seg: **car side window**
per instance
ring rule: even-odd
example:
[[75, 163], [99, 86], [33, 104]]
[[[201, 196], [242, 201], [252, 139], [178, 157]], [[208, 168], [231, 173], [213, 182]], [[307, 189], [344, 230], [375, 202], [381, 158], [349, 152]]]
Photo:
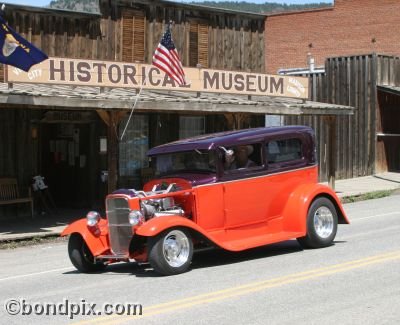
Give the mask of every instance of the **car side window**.
[[286, 139], [269, 141], [266, 145], [267, 160], [268, 164], [280, 163], [294, 161], [298, 160], [303, 158], [301, 140], [297, 138], [289, 138], [291, 139]]
[[227, 148], [224, 159], [224, 166], [225, 172], [231, 172], [243, 169], [250, 168], [256, 168], [262, 166], [261, 144], [257, 143], [252, 143], [250, 144], [239, 145]]

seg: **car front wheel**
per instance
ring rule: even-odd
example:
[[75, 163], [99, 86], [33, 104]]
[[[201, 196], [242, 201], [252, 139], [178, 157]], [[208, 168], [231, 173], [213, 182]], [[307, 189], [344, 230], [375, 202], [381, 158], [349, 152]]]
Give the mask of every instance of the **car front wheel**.
[[72, 263], [79, 272], [87, 273], [99, 271], [105, 268], [104, 263], [95, 263], [94, 258], [87, 245], [81, 235], [77, 234], [72, 234], [69, 239], [68, 246], [68, 250], [70, 259]]
[[298, 238], [298, 242], [305, 248], [318, 248], [330, 246], [335, 238], [337, 230], [338, 218], [336, 209], [331, 200], [324, 197], [319, 197], [312, 203], [308, 211], [307, 220], [306, 222], [307, 230], [306, 236]]
[[188, 231], [183, 229], [170, 229], [155, 237], [150, 237], [148, 240], [148, 256], [150, 264], [157, 273], [164, 275], [173, 275], [182, 273], [188, 270], [193, 256], [193, 245], [191, 237]]

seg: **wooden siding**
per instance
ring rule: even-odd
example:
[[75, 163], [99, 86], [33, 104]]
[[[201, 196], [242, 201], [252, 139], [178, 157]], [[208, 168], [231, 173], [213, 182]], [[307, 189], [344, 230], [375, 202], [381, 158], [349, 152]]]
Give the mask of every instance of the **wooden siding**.
[[[325, 65], [325, 74], [314, 74], [310, 76], [311, 99], [322, 102], [352, 106], [356, 108], [354, 116], [336, 116], [336, 127], [337, 131], [336, 140], [337, 145], [336, 166], [336, 178], [342, 179], [369, 175], [386, 170], [388, 164], [385, 160], [385, 150], [381, 143], [377, 142], [376, 132], [381, 129], [377, 95], [377, 84], [384, 84], [400, 85], [400, 59], [372, 54], [370, 55], [333, 58], [327, 59]], [[323, 117], [300, 116], [285, 117], [285, 124], [304, 124], [315, 128], [318, 146], [320, 167], [320, 179], [326, 182], [328, 168], [327, 155], [329, 151], [328, 135], [326, 131], [327, 125]], [[397, 114], [391, 117], [396, 119]], [[396, 164], [396, 161], [389, 164]]]
[[101, 57], [103, 41], [101, 39], [100, 19], [96, 16], [82, 16], [70, 14], [61, 15], [59, 14], [53, 14], [49, 11], [39, 12], [32, 12], [21, 10], [7, 11], [6, 19], [10, 25], [19, 33], [50, 56], [82, 58], [89, 58], [93, 59]]
[[[260, 15], [234, 13], [226, 12], [222, 13], [217, 10], [157, 1], [106, 1], [100, 0], [101, 15], [95, 15], [39, 9], [30, 11], [21, 6], [16, 10], [7, 11], [5, 17], [8, 22], [16, 31], [50, 56], [118, 61], [143, 61], [150, 64], [154, 51], [160, 40], [168, 21], [174, 21], [171, 30], [174, 42], [185, 66], [200, 64], [204, 67], [264, 73], [265, 69], [264, 60], [264, 17]], [[197, 29], [197, 41], [189, 36]], [[196, 58], [190, 55], [195, 52]]]
[[[254, 72], [264, 72], [264, 17], [259, 15], [232, 13], [221, 13], [214, 9], [202, 8], [172, 3], [140, 1], [100, 1], [100, 7], [102, 15], [100, 24], [103, 37], [100, 42], [106, 47], [113, 45], [115, 59], [125, 60], [123, 53], [128, 44], [124, 44], [122, 32], [124, 12], [133, 11], [145, 13], [145, 20], [144, 61], [150, 64], [155, 49], [159, 42], [165, 29], [166, 23], [172, 21], [171, 33], [176, 47], [180, 55], [184, 66], [195, 66], [198, 62], [204, 67]], [[108, 54], [100, 58], [109, 58]]]
[[0, 109], [0, 138], [3, 139], [0, 146], [0, 177], [10, 177], [17, 178], [18, 184], [24, 187], [28, 187], [31, 177], [38, 172], [38, 144], [36, 139], [32, 139], [31, 134], [32, 122], [37, 121], [40, 114], [38, 110], [24, 110]]

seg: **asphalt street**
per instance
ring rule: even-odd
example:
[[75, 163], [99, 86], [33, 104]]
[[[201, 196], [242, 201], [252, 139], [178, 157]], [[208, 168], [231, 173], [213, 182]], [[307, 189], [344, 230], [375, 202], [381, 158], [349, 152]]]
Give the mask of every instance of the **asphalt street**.
[[[7, 324], [124, 324], [128, 323], [149, 324], [387, 324], [400, 324], [400, 196], [394, 196], [344, 205], [352, 225], [340, 225], [334, 246], [313, 250], [302, 250], [295, 240], [238, 253], [230, 253], [217, 250], [195, 253], [191, 270], [185, 274], [169, 277], [157, 276], [148, 266], [125, 263], [109, 266], [103, 273], [89, 274], [79, 274], [71, 265], [67, 255], [66, 242], [34, 246], [0, 251], [0, 324]], [[137, 304], [136, 314], [142, 311], [142, 315], [104, 315], [105, 304], [109, 304], [119, 312], [130, 307], [125, 304]], [[56, 309], [61, 315], [45, 316], [44, 307], [51, 313]], [[79, 311], [92, 315], [70, 315]], [[6, 308], [11, 312], [18, 315], [9, 315]], [[92, 309], [98, 314], [93, 316]]]

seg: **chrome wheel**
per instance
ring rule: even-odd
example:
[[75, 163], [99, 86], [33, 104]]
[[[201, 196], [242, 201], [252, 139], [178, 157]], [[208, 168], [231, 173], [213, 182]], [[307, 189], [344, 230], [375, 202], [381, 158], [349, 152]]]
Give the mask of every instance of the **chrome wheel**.
[[334, 219], [333, 215], [331, 211], [328, 207], [322, 206], [315, 211], [313, 221], [314, 219], [314, 224], [315, 230], [318, 236], [322, 238], [327, 238], [332, 234], [334, 227]]
[[332, 245], [337, 232], [338, 216], [336, 208], [331, 200], [326, 197], [319, 197], [314, 200], [309, 208], [307, 215], [306, 224], [307, 229], [304, 237], [296, 238], [302, 246], [306, 248], [317, 248], [326, 247]]
[[188, 261], [190, 254], [190, 247], [189, 240], [185, 233], [179, 230], [173, 230], [166, 235], [163, 241], [163, 254], [167, 263], [172, 267], [179, 267], [183, 265]]

